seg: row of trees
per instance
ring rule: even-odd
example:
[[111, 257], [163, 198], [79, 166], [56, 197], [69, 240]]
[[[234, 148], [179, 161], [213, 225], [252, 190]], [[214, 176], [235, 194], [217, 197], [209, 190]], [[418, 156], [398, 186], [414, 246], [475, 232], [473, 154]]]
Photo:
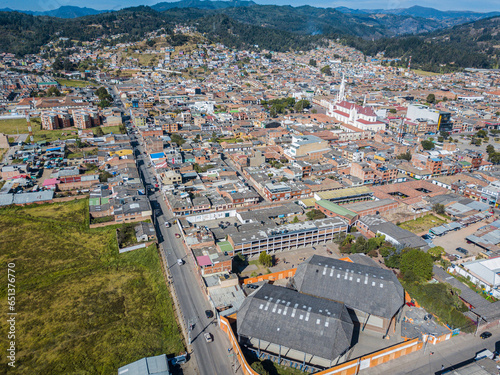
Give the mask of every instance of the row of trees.
[[261, 105], [263, 105], [265, 109], [269, 110], [271, 117], [275, 117], [279, 114], [285, 114], [289, 112], [302, 112], [303, 110], [311, 107], [311, 103], [307, 100], [304, 99], [297, 101], [292, 97], [287, 97], [289, 98], [276, 99], [268, 101], [262, 101]]

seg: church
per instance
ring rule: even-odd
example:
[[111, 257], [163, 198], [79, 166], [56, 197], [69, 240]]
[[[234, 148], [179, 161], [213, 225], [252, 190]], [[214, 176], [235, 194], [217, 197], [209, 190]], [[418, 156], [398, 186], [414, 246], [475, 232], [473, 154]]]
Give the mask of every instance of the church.
[[345, 100], [345, 79], [343, 77], [339, 92], [336, 101], [331, 103], [326, 113], [329, 116], [343, 123], [348, 124], [365, 131], [368, 130], [375, 132], [381, 130], [385, 130], [385, 123], [377, 120], [377, 117], [374, 111], [371, 107], [361, 106]]

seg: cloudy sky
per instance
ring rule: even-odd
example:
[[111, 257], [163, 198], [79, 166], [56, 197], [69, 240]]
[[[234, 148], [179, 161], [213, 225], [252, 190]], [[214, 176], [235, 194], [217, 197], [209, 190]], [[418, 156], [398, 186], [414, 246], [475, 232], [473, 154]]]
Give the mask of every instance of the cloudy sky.
[[[497, 0], [483, 0], [479, 1], [461, 0], [442, 0], [438, 2], [434, 0], [340, 0], [333, 1], [327, 0], [253, 0], [256, 2], [262, 4], [293, 5], [291, 6], [309, 5], [321, 7], [332, 7], [345, 6], [354, 9], [383, 9], [406, 8], [416, 5], [435, 8], [441, 10], [469, 10], [481, 12], [492, 11], [500, 11], [500, 2]], [[54, 9], [64, 5], [69, 5], [99, 9], [106, 9], [117, 10], [124, 7], [140, 5], [152, 5], [162, 0], [24, 0], [20, 1], [4, 0], [0, 0], [0, 8], [8, 8], [22, 10], [29, 10], [42, 11]]]

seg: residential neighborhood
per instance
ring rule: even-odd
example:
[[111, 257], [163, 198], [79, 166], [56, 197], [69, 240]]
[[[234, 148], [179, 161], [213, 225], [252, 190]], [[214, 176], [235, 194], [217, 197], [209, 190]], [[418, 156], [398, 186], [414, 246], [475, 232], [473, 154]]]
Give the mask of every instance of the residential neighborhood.
[[[102, 45], [97, 39], [66, 50], [71, 69], [54, 70], [51, 56], [0, 53], [0, 209], [34, 219], [45, 215], [21, 213], [23, 209], [57, 207], [80, 202], [85, 221], [69, 230], [111, 234], [113, 253], [94, 253], [94, 258], [113, 259], [105, 268], [114, 273], [123, 258], [132, 269], [142, 261], [155, 270], [168, 305], [179, 344], [175, 352], [140, 351], [129, 362], [123, 361], [108, 373], [153, 374], [143, 368], [158, 368], [158, 374], [261, 374], [265, 364], [281, 374], [346, 374], [403, 373], [405, 363], [427, 362], [430, 366], [415, 373], [432, 373], [449, 368], [461, 375], [458, 357], [473, 358], [479, 350], [466, 350], [466, 340], [472, 349], [484, 345], [498, 356], [500, 332], [500, 78], [499, 69], [467, 69], [444, 74], [428, 75], [410, 68], [392, 66], [380, 55], [367, 58], [355, 49], [333, 42], [309, 51], [282, 52], [233, 49], [219, 43], [201, 42], [182, 46], [165, 45], [160, 30], [144, 41]], [[177, 34], [195, 35], [196, 30], [179, 27]], [[489, 369], [496, 360], [491, 357], [479, 359]], [[154, 261], [140, 255], [150, 248]], [[137, 287], [149, 287], [142, 280]]]

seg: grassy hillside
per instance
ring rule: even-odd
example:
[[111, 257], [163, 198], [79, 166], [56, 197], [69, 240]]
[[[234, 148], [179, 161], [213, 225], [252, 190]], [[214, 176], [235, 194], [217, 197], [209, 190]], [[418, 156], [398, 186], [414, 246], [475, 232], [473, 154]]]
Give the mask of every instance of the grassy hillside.
[[[162, 275], [159, 258], [155, 246], [119, 255], [115, 237], [115, 227], [89, 230], [86, 218], [88, 201], [82, 200], [73, 202], [0, 209], [0, 260], [3, 266], [0, 270], [0, 279], [7, 280], [7, 262], [14, 262], [16, 271], [17, 347], [17, 372], [21, 374], [115, 374], [118, 367], [146, 356], [162, 354], [176, 354], [184, 349], [175, 319], [171, 300]], [[0, 290], [1, 313], [6, 316], [6, 282]], [[6, 373], [6, 356], [0, 358], [0, 373]], [[6, 319], [1, 319], [0, 330], [7, 333]], [[6, 340], [2, 340], [0, 348], [6, 352]]]

